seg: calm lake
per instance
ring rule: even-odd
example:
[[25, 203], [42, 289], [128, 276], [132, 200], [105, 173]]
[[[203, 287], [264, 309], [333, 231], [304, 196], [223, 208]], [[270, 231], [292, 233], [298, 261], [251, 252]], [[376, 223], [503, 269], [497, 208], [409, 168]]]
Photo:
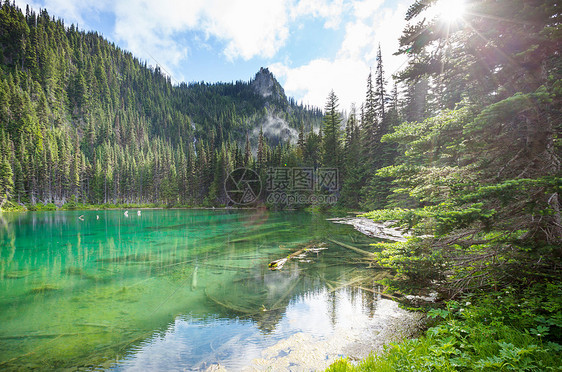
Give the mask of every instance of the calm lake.
[[[0, 213], [0, 370], [75, 368], [107, 370], [204, 370], [217, 362], [231, 370], [242, 370], [284, 339], [297, 335], [322, 340], [342, 329], [348, 329], [373, 317], [380, 302], [373, 293], [346, 286], [359, 277], [367, 278], [373, 275], [361, 255], [332, 243], [330, 239], [365, 249], [374, 241], [357, 232], [350, 226], [329, 223], [324, 215], [299, 212], [196, 210], [129, 210], [127, 217], [122, 210], [106, 211]], [[303, 247], [309, 248], [303, 256], [288, 261], [280, 271], [269, 271], [268, 262], [285, 257]], [[280, 348], [279, 358], [285, 354]]]

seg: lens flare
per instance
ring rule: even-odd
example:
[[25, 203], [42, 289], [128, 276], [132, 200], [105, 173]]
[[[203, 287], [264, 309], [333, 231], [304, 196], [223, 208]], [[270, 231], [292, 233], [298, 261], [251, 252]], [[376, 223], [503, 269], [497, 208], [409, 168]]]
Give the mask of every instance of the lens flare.
[[444, 21], [450, 23], [458, 21], [463, 17], [465, 10], [466, 5], [464, 0], [440, 0], [433, 6], [433, 10], [438, 17]]

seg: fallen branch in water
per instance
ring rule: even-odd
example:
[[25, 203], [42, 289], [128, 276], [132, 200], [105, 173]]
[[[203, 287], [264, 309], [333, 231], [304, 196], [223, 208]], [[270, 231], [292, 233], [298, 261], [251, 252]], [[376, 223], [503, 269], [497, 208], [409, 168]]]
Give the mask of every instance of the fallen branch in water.
[[338, 286], [334, 287], [332, 286], [330, 290], [329, 291], [330, 293], [346, 287], [353, 286], [357, 287], [356, 283], [361, 282], [363, 282], [369, 278], [366, 277], [360, 277], [345, 283], [340, 283], [336, 282], [334, 283]]
[[285, 294], [278, 299], [273, 305], [271, 309], [266, 309], [266, 311], [270, 311], [279, 309], [279, 305], [281, 305], [284, 300], [289, 296], [300, 282], [301, 281], [301, 277], [299, 277], [291, 286], [285, 293]]
[[374, 257], [374, 253], [363, 250], [344, 243], [337, 241], [328, 238], [327, 240], [342, 247], [352, 250], [356, 252], [367, 256], [372, 258]]
[[251, 310], [223, 301], [221, 301], [215, 297], [209, 294], [209, 293], [206, 288], [205, 291], [205, 295], [211, 300], [217, 304], [223, 307], [228, 309], [239, 313], [243, 313], [249, 315], [257, 314], [258, 312], [259, 311]]
[[282, 268], [286, 262], [287, 262], [291, 259], [299, 256], [305, 252], [311, 250], [316, 246], [316, 243], [311, 243], [313, 244], [309, 244], [303, 248], [287, 256], [287, 257], [272, 261], [268, 264], [268, 267], [272, 270], [278, 270]]
[[0, 362], [0, 366], [5, 365], [12, 362], [16, 360], [30, 355], [35, 353], [40, 347], [43, 347], [57, 340], [63, 336], [59, 335], [54, 338], [50, 340], [43, 344], [39, 345], [29, 352], [4, 361]]

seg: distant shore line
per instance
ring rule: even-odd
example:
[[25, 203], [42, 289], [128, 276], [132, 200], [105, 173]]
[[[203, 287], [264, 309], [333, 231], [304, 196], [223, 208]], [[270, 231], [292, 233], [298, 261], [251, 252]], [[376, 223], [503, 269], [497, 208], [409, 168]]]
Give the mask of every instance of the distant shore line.
[[49, 203], [38, 202], [34, 204], [30, 203], [20, 203], [11, 201], [7, 202], [0, 208], [0, 212], [22, 212], [45, 211], [74, 211], [136, 209], [154, 209], [185, 210], [189, 209], [194, 210], [262, 210], [264, 209], [271, 210], [294, 211], [299, 210], [310, 211], [333, 212], [338, 213], [334, 215], [356, 215], [362, 212], [349, 211], [349, 209], [336, 206], [331, 206], [327, 208], [325, 205], [315, 205], [299, 206], [299, 208], [288, 206], [281, 206], [263, 203], [259, 204], [243, 205], [229, 205], [219, 204], [218, 206], [200, 205], [169, 205], [158, 203], [113, 203], [93, 204], [76, 202], [72, 200], [63, 204]]
[[191, 206], [187, 205], [183, 206], [168, 206], [157, 204], [150, 204], [121, 203], [115, 204], [111, 203], [105, 204], [83, 204], [81, 203], [68, 205], [68, 203], [59, 206], [53, 203], [38, 203], [34, 205], [30, 204], [19, 204], [11, 203], [10, 205], [0, 208], [0, 212], [24, 212], [47, 211], [78, 211], [101, 210], [114, 210], [131, 209], [154, 210], [160, 209], [179, 210], [187, 209], [204, 210], [256, 210], [264, 207], [258, 206], [253, 206], [249, 207], [245, 206], [220, 206], [216, 207], [210, 206]]

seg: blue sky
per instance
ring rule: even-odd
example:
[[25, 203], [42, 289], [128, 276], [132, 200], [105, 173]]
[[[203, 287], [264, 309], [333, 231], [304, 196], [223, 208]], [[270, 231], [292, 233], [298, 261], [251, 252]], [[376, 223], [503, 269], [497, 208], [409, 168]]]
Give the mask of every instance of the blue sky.
[[208, 81], [206, 82], [250, 80], [262, 65], [270, 69], [285, 88], [287, 94], [306, 104], [323, 107], [329, 91], [333, 89], [340, 99], [340, 108], [347, 111], [353, 102], [359, 106], [364, 99], [366, 80], [370, 68], [376, 65], [376, 51], [380, 42], [387, 79], [403, 65], [404, 58], [391, 55], [399, 48], [397, 40], [405, 24], [404, 15], [412, 0], [162, 0], [15, 0], [23, 10], [28, 3], [34, 9], [46, 8], [50, 14], [63, 19], [67, 25], [78, 24], [80, 29], [97, 31], [105, 37], [151, 65], [159, 65], [172, 76], [174, 82]]

